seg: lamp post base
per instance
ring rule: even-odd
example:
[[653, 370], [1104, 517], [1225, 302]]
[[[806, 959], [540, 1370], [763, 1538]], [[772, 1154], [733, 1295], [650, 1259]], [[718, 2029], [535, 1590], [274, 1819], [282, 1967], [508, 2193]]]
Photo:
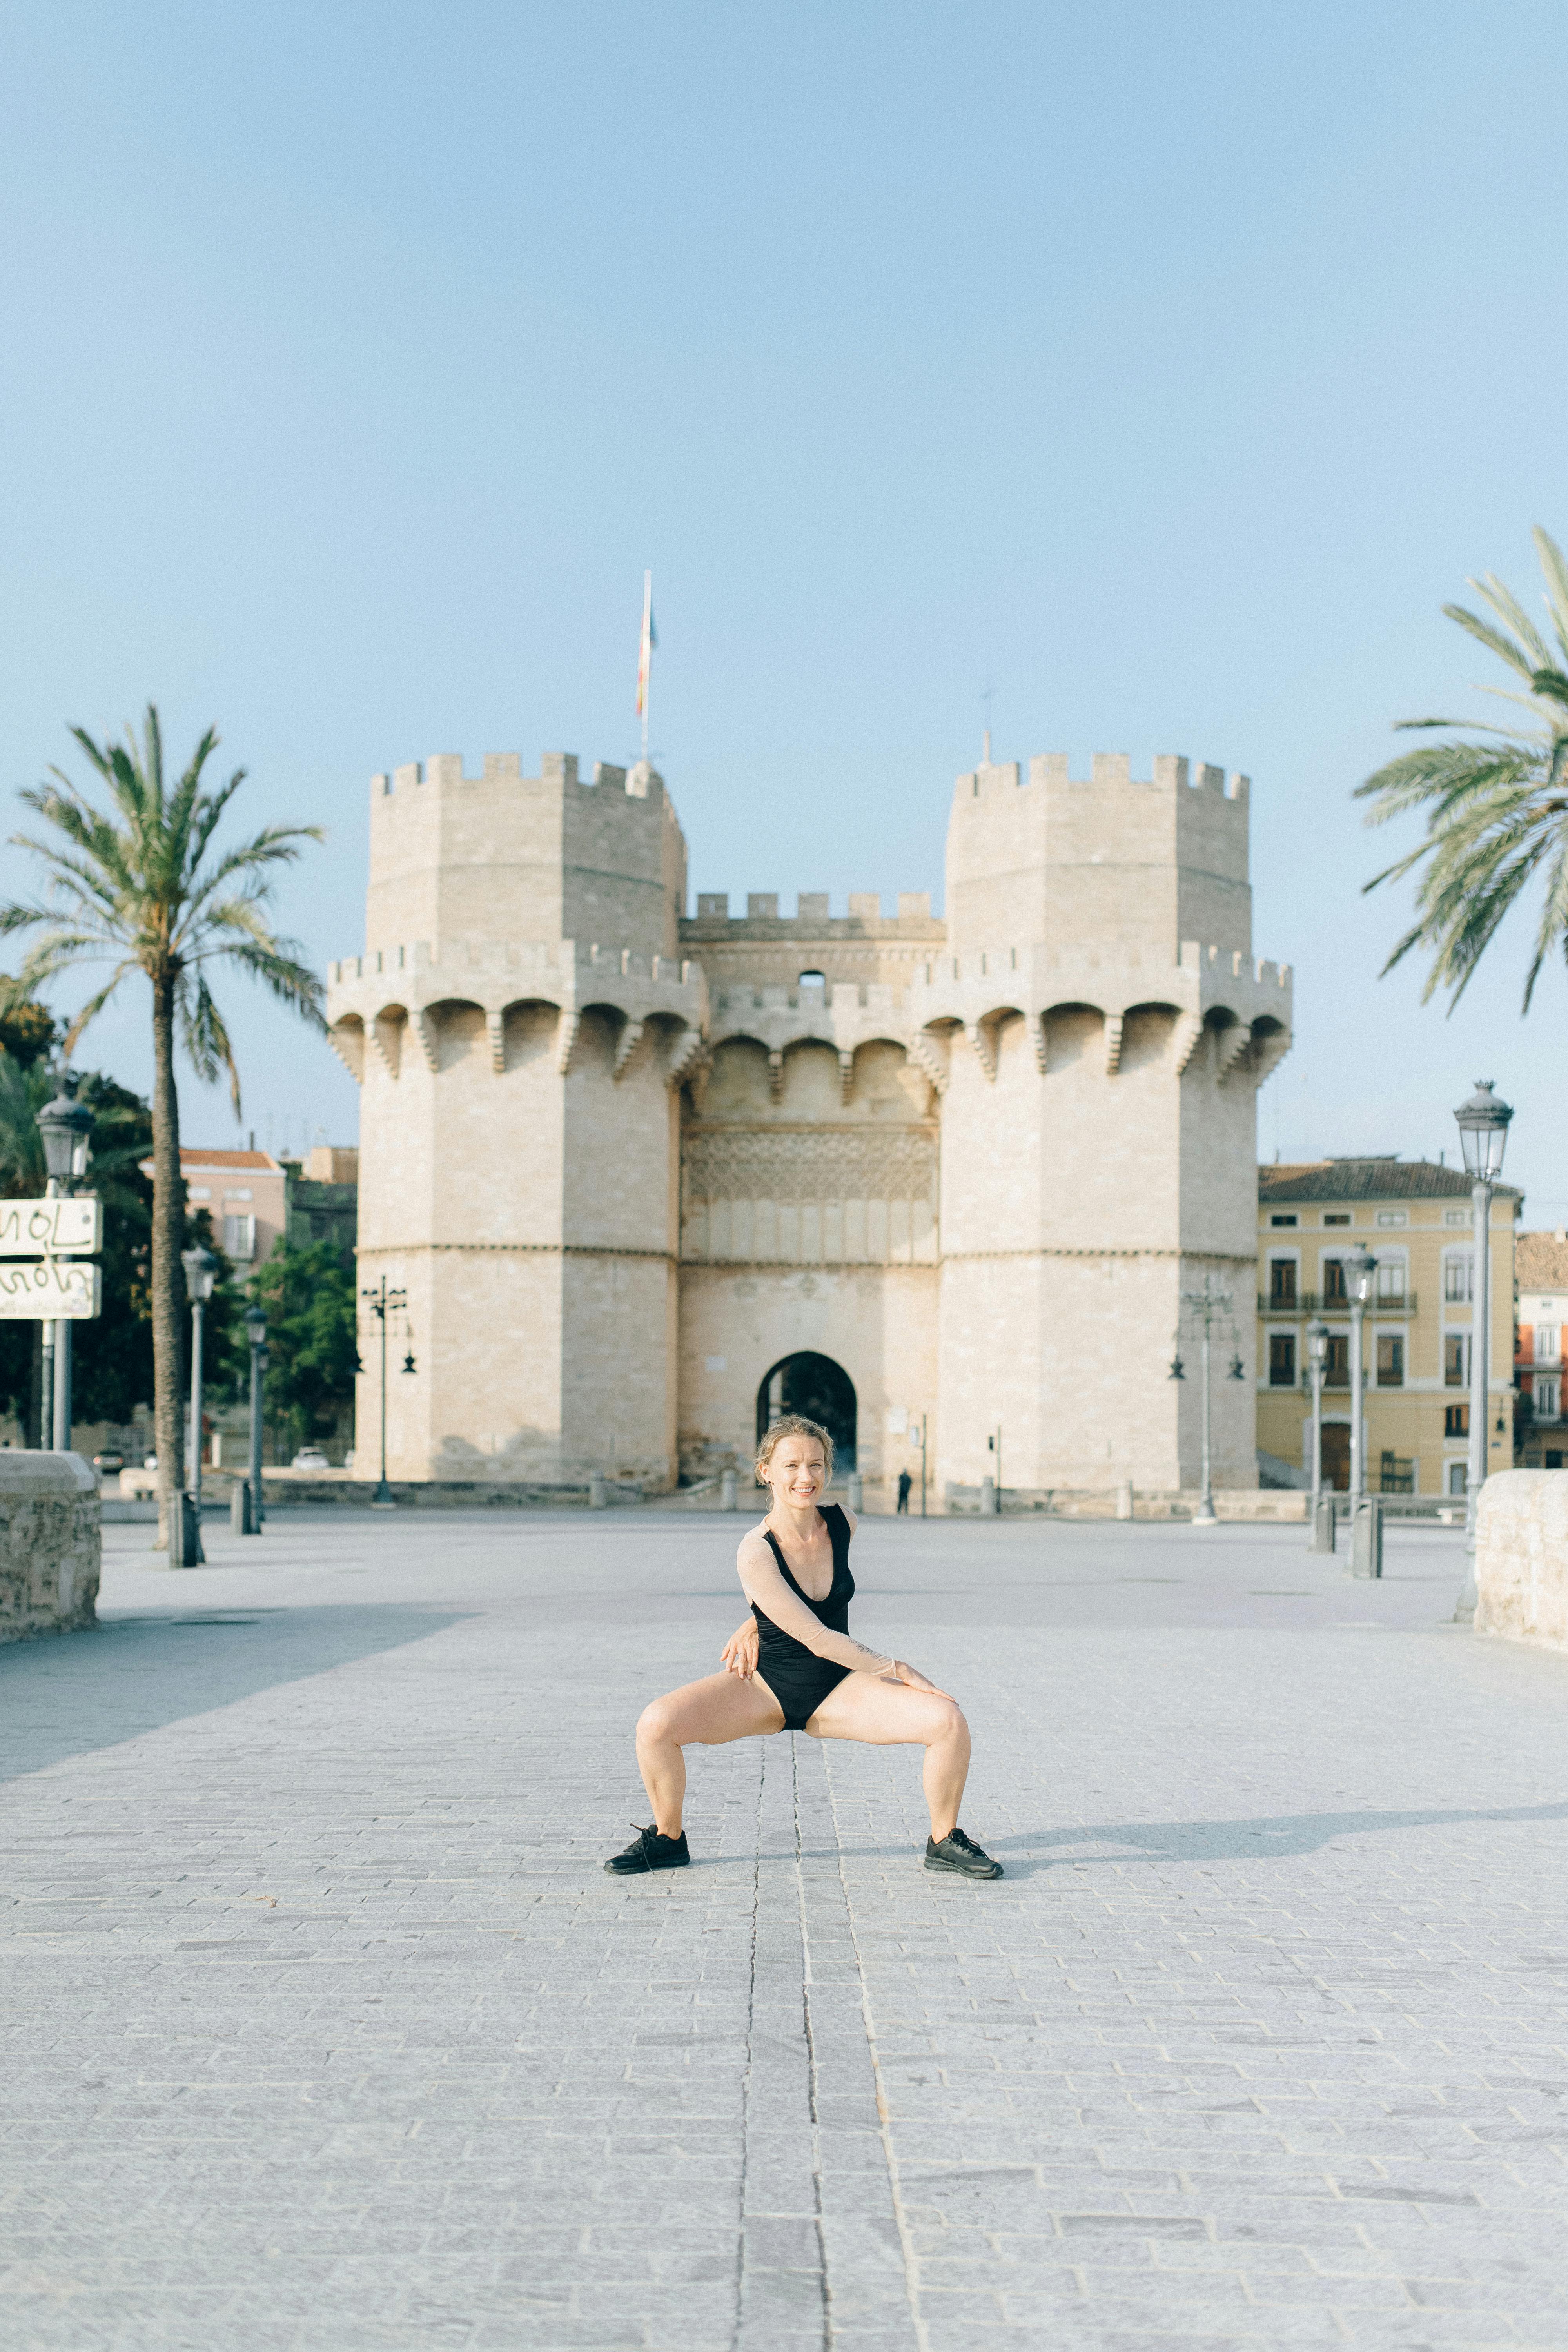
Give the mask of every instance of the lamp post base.
[[1194, 1527], [1206, 1527], [1218, 1525], [1217, 1516], [1213, 1506], [1212, 1498], [1205, 1496], [1200, 1501], [1194, 1511], [1190, 1524]]
[[372, 1497], [370, 1507], [380, 1509], [395, 1509], [396, 1506], [388, 1483], [383, 1478], [378, 1482]]

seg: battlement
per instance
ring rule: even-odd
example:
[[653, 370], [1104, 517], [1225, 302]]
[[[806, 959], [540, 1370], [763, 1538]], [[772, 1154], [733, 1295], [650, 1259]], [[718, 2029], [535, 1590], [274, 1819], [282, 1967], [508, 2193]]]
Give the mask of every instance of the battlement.
[[898, 915], [884, 916], [880, 893], [848, 893], [847, 915], [832, 917], [828, 892], [800, 892], [795, 916], [780, 915], [778, 893], [748, 893], [745, 915], [731, 915], [728, 893], [699, 893], [695, 916], [681, 922], [682, 940], [718, 944], [754, 941], [831, 941], [854, 939], [932, 940], [944, 937], [942, 919], [931, 915], [930, 892], [898, 893]]
[[954, 780], [954, 813], [967, 803], [1016, 793], [1081, 793], [1098, 790], [1130, 790], [1142, 793], [1173, 793], [1180, 791], [1208, 795], [1247, 809], [1251, 780], [1239, 772], [1227, 775], [1222, 767], [1172, 754], [1155, 756], [1150, 779], [1133, 778], [1130, 755], [1123, 753], [1093, 753], [1088, 779], [1071, 777], [1068, 753], [1043, 753], [1029, 757], [1026, 781], [1018, 762], [984, 762]]
[[431, 807], [449, 792], [473, 792], [476, 787], [512, 785], [535, 791], [553, 790], [564, 796], [568, 792], [661, 804], [668, 821], [676, 822], [661, 773], [640, 761], [630, 769], [605, 761], [595, 761], [592, 780], [582, 778], [578, 755], [565, 752], [542, 753], [538, 777], [526, 776], [519, 752], [484, 753], [479, 774], [468, 775], [462, 753], [437, 754], [372, 775], [371, 787], [373, 817], [388, 801], [414, 798]]

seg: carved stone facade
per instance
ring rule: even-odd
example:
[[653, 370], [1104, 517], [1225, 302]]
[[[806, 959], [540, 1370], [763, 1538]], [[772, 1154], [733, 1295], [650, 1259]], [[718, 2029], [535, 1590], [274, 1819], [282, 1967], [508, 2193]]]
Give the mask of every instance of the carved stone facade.
[[[658, 773], [600, 768], [590, 785], [558, 754], [531, 780], [506, 755], [469, 780], [452, 756], [374, 779], [366, 952], [331, 968], [332, 1039], [362, 1084], [361, 1277], [405, 1293], [385, 1396], [392, 1476], [636, 1477], [656, 1487], [749, 1454], [770, 1378], [786, 1359], [830, 1360], [851, 1384], [858, 1466], [872, 1478], [916, 1466], [922, 1423], [932, 1479], [973, 1484], [997, 1465], [1008, 1487], [1194, 1486], [1201, 1425], [1196, 1382], [1168, 1380], [1187, 1292], [1215, 1275], [1237, 1290], [1234, 1343], [1245, 1377], [1215, 1385], [1215, 1466], [1221, 1484], [1255, 1486], [1252, 1364], [1256, 1089], [1289, 1045], [1290, 975], [1251, 956], [1247, 780], [1162, 759], [1146, 782], [1112, 757], [1075, 782], [1059, 757], [984, 766], [958, 780], [949, 833], [945, 920], [913, 893], [889, 917], [869, 893], [833, 918], [826, 894], [804, 894], [789, 918], [763, 893], [739, 917], [711, 896], [686, 916], [686, 845]], [[360, 1458], [368, 1464], [382, 1406], [379, 1354], [362, 1347]]]

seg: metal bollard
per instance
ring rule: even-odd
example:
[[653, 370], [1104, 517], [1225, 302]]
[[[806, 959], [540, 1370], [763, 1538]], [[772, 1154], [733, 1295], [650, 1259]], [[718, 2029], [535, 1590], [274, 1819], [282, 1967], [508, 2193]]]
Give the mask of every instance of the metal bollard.
[[1118, 1520], [1131, 1520], [1135, 1517], [1133, 1486], [1131, 1481], [1123, 1481], [1117, 1486], [1115, 1516]]
[[1313, 1517], [1310, 1550], [1316, 1555], [1333, 1555], [1336, 1549], [1337, 1522], [1334, 1502], [1331, 1495], [1320, 1497]]
[[1356, 1497], [1352, 1512], [1351, 1576], [1358, 1578], [1381, 1579], [1383, 1572], [1383, 1514], [1381, 1497], [1367, 1495]]
[[858, 1515], [863, 1511], [863, 1481], [859, 1473], [849, 1474], [847, 1481], [847, 1504], [850, 1510]]
[[248, 1480], [237, 1479], [233, 1482], [230, 1499], [230, 1530], [237, 1535], [244, 1536], [251, 1533], [249, 1493]]
[[721, 1509], [731, 1513], [738, 1508], [737, 1484], [736, 1472], [728, 1469], [721, 1475]]
[[593, 1476], [589, 1484], [589, 1507], [598, 1509], [606, 1508], [608, 1500], [606, 1483], [603, 1476]]
[[979, 1509], [982, 1516], [993, 1516], [997, 1514], [998, 1504], [994, 1481], [990, 1475], [983, 1476], [981, 1484]]

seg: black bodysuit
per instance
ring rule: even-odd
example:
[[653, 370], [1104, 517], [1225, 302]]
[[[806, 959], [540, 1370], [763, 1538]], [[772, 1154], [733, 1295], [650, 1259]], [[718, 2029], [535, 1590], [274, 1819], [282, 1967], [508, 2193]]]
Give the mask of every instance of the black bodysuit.
[[[821, 1702], [853, 1669], [814, 1654], [803, 1643], [773, 1624], [754, 1601], [752, 1607], [760, 1635], [757, 1674], [780, 1704], [787, 1730], [801, 1730]], [[791, 1590], [826, 1628], [847, 1635], [847, 1611], [856, 1588], [848, 1565], [850, 1526], [840, 1506], [829, 1505], [820, 1512], [832, 1543], [833, 1577], [828, 1594], [818, 1601], [805, 1593], [791, 1572], [773, 1531], [763, 1529], [781, 1572]]]

